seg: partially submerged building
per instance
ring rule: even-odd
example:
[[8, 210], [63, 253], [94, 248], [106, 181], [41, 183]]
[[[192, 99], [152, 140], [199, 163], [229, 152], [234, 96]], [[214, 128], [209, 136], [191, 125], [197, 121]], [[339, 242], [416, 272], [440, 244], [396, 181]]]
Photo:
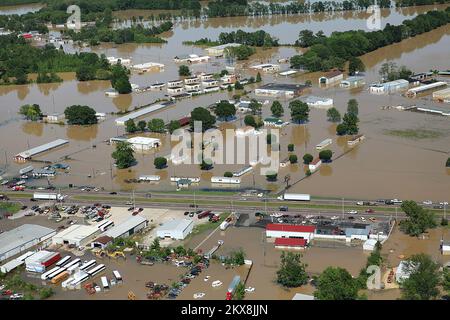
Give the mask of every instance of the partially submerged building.
[[307, 89], [310, 88], [306, 85], [296, 84], [269, 83], [268, 83], [256, 89], [255, 90], [255, 95], [276, 97], [293, 98], [299, 96]]
[[127, 237], [132, 235], [140, 231], [148, 226], [148, 221], [145, 217], [138, 215], [134, 215], [136, 216], [131, 216], [121, 223], [118, 224], [108, 230], [103, 234], [110, 237], [114, 239], [121, 237]]
[[159, 238], [169, 238], [179, 240], [183, 240], [188, 235], [192, 232], [194, 224], [192, 220], [184, 219], [177, 219], [175, 220], [167, 221], [157, 228], [156, 233]]
[[62, 245], [73, 245], [78, 247], [87, 245], [90, 242], [96, 238], [100, 231], [96, 226], [84, 225], [78, 225], [74, 224], [53, 236], [52, 240], [53, 244]]
[[312, 107], [322, 109], [328, 109], [332, 107], [333, 105], [333, 99], [331, 98], [321, 97], [313, 96], [309, 96], [305, 98], [304, 101], [309, 107]]
[[369, 87], [369, 91], [370, 93], [381, 94], [397, 92], [399, 91], [406, 90], [409, 88], [409, 81], [403, 79], [399, 79], [399, 80], [392, 81], [383, 83], [373, 84]]
[[319, 78], [319, 84], [324, 85], [329, 85], [337, 82], [343, 79], [343, 73], [339, 70], [333, 70], [329, 72], [328, 72], [323, 76]]
[[70, 142], [67, 140], [62, 139], [58, 139], [51, 142], [42, 145], [37, 147], [32, 148], [15, 155], [14, 160], [18, 162], [24, 162], [39, 154], [50, 150], [64, 145]]

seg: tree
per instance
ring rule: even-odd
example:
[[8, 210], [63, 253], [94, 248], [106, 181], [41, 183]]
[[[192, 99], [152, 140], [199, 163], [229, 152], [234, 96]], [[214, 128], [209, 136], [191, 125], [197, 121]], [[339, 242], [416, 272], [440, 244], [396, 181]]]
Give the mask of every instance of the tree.
[[342, 136], [340, 135], [345, 135], [347, 132], [347, 128], [345, 124], [341, 123], [342, 124], [338, 124], [336, 128], [336, 134]]
[[357, 116], [358, 116], [358, 111], [359, 113], [358, 107], [358, 103], [356, 99], [351, 99], [348, 101], [347, 108], [347, 113], [349, 114], [351, 113]]
[[417, 236], [425, 232], [428, 228], [432, 228], [436, 227], [436, 223], [434, 213], [430, 211], [426, 210], [413, 201], [404, 201], [401, 206], [401, 209], [406, 213], [407, 219], [400, 221], [399, 225], [401, 230], [405, 233], [411, 236]]
[[232, 104], [226, 100], [223, 100], [216, 104], [214, 111], [216, 115], [219, 119], [228, 119], [235, 116], [236, 112], [236, 107]]
[[275, 101], [272, 103], [271, 110], [273, 116], [279, 118], [283, 115], [284, 111], [284, 110], [280, 102], [279, 101]]
[[288, 144], [288, 148], [287, 146], [288, 150], [288, 152], [293, 152], [295, 147], [294, 144]]
[[289, 103], [289, 108], [291, 111], [291, 118], [294, 123], [304, 123], [308, 121], [309, 117], [309, 108], [307, 104], [299, 100], [296, 100]]
[[234, 87], [236, 90], [243, 90], [244, 88], [244, 86], [238, 81], [236, 81]]
[[281, 255], [281, 264], [280, 268], [277, 272], [277, 283], [281, 284], [282, 286], [291, 288], [294, 287], [298, 287], [307, 283], [308, 277], [306, 270], [307, 265], [301, 262], [302, 255], [297, 253], [283, 251]]
[[346, 129], [346, 132], [344, 133], [351, 135], [357, 134], [359, 131], [358, 124], [359, 120], [356, 114], [352, 112], [350, 113], [346, 113], [343, 118], [343, 123], [344, 127], [341, 127]]
[[229, 171], [227, 171], [224, 173], [224, 177], [233, 177], [233, 173]]
[[256, 76], [256, 80], [255, 80], [257, 83], [262, 81], [262, 80], [260, 72], [258, 72]]
[[356, 74], [358, 72], [364, 72], [365, 70], [365, 66], [364, 64], [359, 57], [351, 57], [349, 61], [349, 74], [352, 75]]
[[266, 143], [269, 144], [275, 143], [277, 142], [276, 140], [276, 136], [270, 133], [268, 133], [266, 137]]
[[269, 181], [276, 181], [277, 179], [277, 173], [267, 173], [266, 175], [266, 179]]
[[85, 81], [94, 80], [96, 77], [96, 70], [94, 66], [85, 65], [81, 65], [76, 71], [76, 79], [79, 81]]
[[154, 160], [154, 165], [156, 169], [162, 169], [166, 167], [167, 165], [167, 159], [163, 157], [156, 157]]
[[313, 157], [311, 154], [305, 154], [303, 157], [304, 164], [308, 164], [312, 162], [314, 158]]
[[445, 269], [444, 267], [443, 277], [442, 286], [445, 291], [450, 295], [450, 268], [446, 267]]
[[358, 297], [358, 286], [355, 279], [353, 279], [350, 273], [345, 269], [338, 267], [327, 267], [320, 275], [317, 280], [317, 289], [314, 293], [315, 297], [320, 300], [356, 300]]
[[324, 162], [330, 162], [330, 161], [332, 157], [332, 151], [327, 149], [328, 150], [324, 150], [320, 151], [319, 156], [320, 159]]
[[147, 126], [147, 124], [144, 120], [140, 120], [137, 125], [137, 126], [141, 132], [144, 132]]
[[210, 162], [209, 161], [207, 162], [203, 159], [202, 158], [202, 163], [200, 165], [200, 169], [202, 170], [206, 170], [206, 171], [211, 169], [213, 168], [213, 164]]
[[160, 251], [161, 250], [160, 241], [158, 237], [156, 237], [153, 241], [150, 247], [150, 250]]
[[245, 296], [245, 286], [243, 282], [239, 282], [239, 283], [236, 287], [235, 292], [233, 296], [233, 300], [243, 300]]
[[202, 132], [204, 132], [209, 129], [213, 127], [216, 121], [216, 119], [207, 109], [200, 107], [196, 107], [191, 113], [191, 119], [190, 121], [191, 129], [194, 130], [194, 121], [200, 121], [202, 125]]
[[132, 90], [131, 85], [128, 78], [122, 77], [116, 80], [114, 88], [120, 94], [127, 94], [131, 92]]
[[25, 116], [27, 120], [37, 121], [38, 120], [42, 117], [42, 113], [39, 105], [38, 104], [34, 104], [30, 105], [31, 104], [21, 105], [19, 112], [20, 114]]
[[335, 122], [340, 122], [341, 120], [341, 116], [338, 110], [334, 107], [331, 108], [327, 110], [327, 115], [328, 121]]
[[291, 164], [297, 163], [298, 162], [298, 158], [297, 155], [292, 154], [292, 155], [289, 156], [289, 160]]
[[111, 79], [110, 81], [112, 86], [115, 90], [121, 94], [126, 94], [131, 92], [132, 91], [130, 82], [129, 81], [129, 72], [125, 67], [120, 64], [116, 64], [111, 68], [112, 70]]
[[450, 167], [450, 157], [449, 157], [446, 162], [446, 167]]
[[255, 115], [261, 114], [262, 104], [257, 101], [256, 99], [252, 99], [250, 102], [249, 106], [248, 106], [251, 111], [252, 114]]
[[448, 224], [448, 219], [443, 217], [441, 219], [441, 224], [440, 222], [441, 226], [447, 226]]
[[39, 295], [41, 300], [47, 299], [47, 298], [51, 297], [54, 293], [53, 289], [51, 288], [41, 288], [39, 291]]
[[130, 119], [125, 122], [125, 131], [128, 133], [133, 133], [137, 131], [138, 129], [133, 119]]
[[171, 120], [168, 125], [168, 129], [170, 134], [171, 134], [176, 130], [180, 128], [181, 128], [180, 122], [177, 120]]
[[[148, 129], [152, 132], [160, 133], [164, 133], [165, 131], [165, 127], [164, 120], [159, 118], [154, 118], [150, 120], [147, 125]], [[179, 122], [178, 123], [179, 125]]]
[[252, 115], [246, 115], [244, 119], [244, 121], [245, 125], [254, 127], [255, 129], [256, 127], [256, 121], [254, 116]]
[[425, 254], [416, 254], [406, 261], [406, 273], [409, 273], [409, 277], [401, 283], [402, 298], [408, 300], [426, 300], [435, 299], [439, 294], [438, 286], [440, 282], [441, 275], [439, 271], [439, 265], [431, 259], [431, 257]]
[[179, 68], [179, 72], [178, 70], [179, 76], [190, 76], [191, 74], [191, 72], [188, 66], [184, 65], [181, 65]]
[[118, 142], [116, 146], [116, 150], [112, 153], [112, 158], [115, 159], [115, 163], [119, 169], [122, 169], [130, 167], [136, 161], [134, 157], [134, 151], [130, 143], [126, 142]]
[[87, 125], [96, 124], [98, 121], [95, 110], [87, 106], [77, 105], [73, 105], [66, 108], [64, 112], [67, 122], [72, 125]]
[[256, 52], [256, 49], [246, 45], [240, 45], [242, 46], [234, 47], [230, 47], [225, 50], [225, 54], [230, 57], [235, 58], [238, 60], [246, 60], [252, 55]]

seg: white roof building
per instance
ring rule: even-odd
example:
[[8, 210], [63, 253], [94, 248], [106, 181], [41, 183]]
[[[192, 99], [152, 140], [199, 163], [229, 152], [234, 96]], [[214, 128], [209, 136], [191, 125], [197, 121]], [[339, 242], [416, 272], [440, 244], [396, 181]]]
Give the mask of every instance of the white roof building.
[[321, 97], [313, 96], [309, 96], [305, 98], [305, 103], [307, 103], [309, 107], [321, 108], [326, 109], [331, 108], [333, 105], [333, 99], [331, 98]]
[[161, 140], [156, 138], [140, 137], [139, 135], [138, 137], [134, 137], [127, 140], [127, 142], [131, 144], [132, 148], [136, 151], [144, 151], [159, 147], [161, 144]]
[[52, 240], [53, 244], [57, 244], [61, 245], [68, 244], [66, 245], [84, 246], [91, 241], [95, 239], [95, 237], [101, 232], [96, 226], [84, 225], [73, 225], [53, 236]]
[[143, 229], [148, 226], [148, 221], [146, 218], [139, 215], [134, 215], [136, 216], [131, 216], [126, 220], [116, 225], [110, 229], [106, 231], [103, 235], [111, 237], [114, 239], [121, 237], [127, 237]]
[[40, 146], [36, 147], [33, 148], [20, 153], [14, 156], [14, 160], [18, 161], [19, 162], [23, 162], [32, 157], [36, 155], [50, 150], [66, 144], [70, 142], [67, 140], [62, 139], [58, 139]]
[[373, 251], [375, 248], [377, 242], [379, 242], [375, 239], [367, 239], [363, 244], [363, 250], [368, 251]]
[[192, 232], [193, 226], [193, 220], [181, 219], [179, 220], [173, 220], [166, 222], [157, 228], [157, 236], [161, 238], [166, 238], [168, 237], [173, 239], [182, 240], [190, 233]]

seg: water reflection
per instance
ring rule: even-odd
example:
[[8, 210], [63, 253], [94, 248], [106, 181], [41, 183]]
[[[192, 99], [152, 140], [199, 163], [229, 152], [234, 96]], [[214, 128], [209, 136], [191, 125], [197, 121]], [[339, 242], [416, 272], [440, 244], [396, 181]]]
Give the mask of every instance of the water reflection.
[[44, 127], [44, 124], [40, 122], [36, 122], [26, 121], [21, 124], [23, 133], [30, 135], [37, 136], [42, 136]]
[[98, 133], [98, 125], [84, 126], [71, 125], [67, 125], [66, 134], [67, 138], [71, 140], [82, 141], [88, 141], [92, 140], [96, 138]]
[[319, 172], [321, 176], [331, 176], [333, 172], [333, 170], [332, 165], [326, 164], [322, 164], [324, 165], [321, 165]]

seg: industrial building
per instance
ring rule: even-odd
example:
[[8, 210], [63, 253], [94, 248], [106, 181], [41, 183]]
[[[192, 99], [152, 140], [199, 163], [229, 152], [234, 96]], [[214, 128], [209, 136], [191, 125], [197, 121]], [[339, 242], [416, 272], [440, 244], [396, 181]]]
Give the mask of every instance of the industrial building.
[[192, 232], [194, 224], [192, 220], [182, 219], [177, 220], [172, 220], [164, 223], [158, 227], [156, 231], [159, 238], [170, 238], [178, 240], [183, 240], [186, 236]]
[[134, 215], [136, 216], [131, 216], [127, 219], [121, 223], [116, 225], [102, 234], [110, 237], [114, 239], [121, 237], [127, 237], [132, 235], [138, 232], [148, 226], [148, 220], [140, 215]]
[[302, 238], [277, 238], [276, 237], [274, 246], [278, 249], [292, 249], [301, 250], [306, 248], [307, 244], [307, 240]]
[[429, 91], [438, 89], [443, 88], [447, 86], [447, 82], [437, 81], [439, 82], [435, 82], [423, 85], [409, 89], [405, 94], [409, 97], [416, 97], [417, 95], [426, 93]]
[[136, 151], [147, 151], [151, 149], [159, 147], [161, 144], [161, 139], [144, 137], [137, 136], [139, 137], [134, 137], [127, 140], [128, 143], [130, 143], [132, 148]]
[[434, 100], [437, 100], [442, 102], [449, 101], [450, 101], [450, 88], [447, 88], [445, 89], [433, 92], [432, 96]]
[[133, 69], [141, 73], [145, 72], [154, 71], [160, 71], [164, 69], [165, 65], [160, 63], [148, 62], [149, 63], [137, 64], [132, 66], [132, 70]]
[[280, 70], [280, 66], [276, 64], [259, 64], [261, 65], [257, 65], [250, 67], [253, 69], [262, 71], [266, 73], [270, 73], [279, 71]]
[[327, 85], [332, 84], [343, 79], [343, 74], [341, 71], [337, 70], [333, 70], [327, 73], [323, 76], [319, 78], [319, 85], [322, 84], [323, 84]]
[[112, 237], [106, 236], [101, 236], [91, 242], [91, 248], [98, 248], [105, 249], [108, 245], [112, 243], [113, 239]]
[[273, 83], [269, 83], [255, 89], [255, 95], [266, 96], [293, 98], [299, 96], [309, 87], [305, 85], [297, 84], [289, 84]]
[[332, 107], [333, 105], [333, 99], [331, 98], [321, 97], [313, 96], [309, 96], [305, 98], [304, 101], [309, 107], [312, 107], [322, 109], [328, 109]]
[[174, 60], [177, 63], [198, 63], [207, 62], [212, 58], [206, 55], [202, 56], [200, 56], [196, 54], [189, 54], [187, 55], [180, 55], [175, 57]]
[[4, 232], [0, 234], [0, 261], [6, 260], [44, 241], [51, 238], [57, 232], [53, 229], [47, 228], [42, 226], [30, 224], [24, 224], [9, 231]]
[[67, 140], [62, 139], [58, 139], [56, 140], [48, 143], [22, 152], [14, 156], [14, 160], [20, 162], [24, 162], [36, 155], [42, 153], [69, 143], [69, 141]]
[[227, 48], [236, 47], [238, 47], [242, 45], [238, 43], [228, 43], [222, 45], [206, 48], [206, 52], [207, 51], [209, 55], [217, 57], [219, 56], [223, 56]]
[[45, 272], [46, 268], [47, 268], [62, 258], [59, 252], [54, 252], [43, 250], [37, 252], [36, 253], [25, 259], [26, 270], [32, 272], [36, 272], [41, 273]]
[[365, 84], [365, 80], [364, 77], [360, 76], [351, 76], [346, 79], [341, 81], [340, 84], [341, 87], [346, 88], [358, 87], [363, 85]]
[[316, 227], [314, 226], [297, 225], [287, 224], [277, 224], [273, 223], [266, 226], [266, 238], [299, 238], [306, 239], [308, 242], [314, 239], [314, 235]]
[[163, 102], [159, 104], [155, 104], [150, 106], [128, 114], [115, 120], [117, 126], [118, 125], [125, 125], [125, 122], [131, 119], [135, 119], [159, 110], [173, 104], [174, 103], [169, 101], [167, 102]]
[[73, 225], [56, 234], [52, 239], [53, 244], [62, 245], [74, 245], [78, 247], [84, 246], [94, 239], [101, 232], [96, 226], [82, 225]]
[[408, 89], [409, 85], [408, 81], [403, 79], [399, 79], [399, 80], [376, 84], [371, 85], [369, 88], [369, 92], [372, 93], [379, 94], [390, 93]]

